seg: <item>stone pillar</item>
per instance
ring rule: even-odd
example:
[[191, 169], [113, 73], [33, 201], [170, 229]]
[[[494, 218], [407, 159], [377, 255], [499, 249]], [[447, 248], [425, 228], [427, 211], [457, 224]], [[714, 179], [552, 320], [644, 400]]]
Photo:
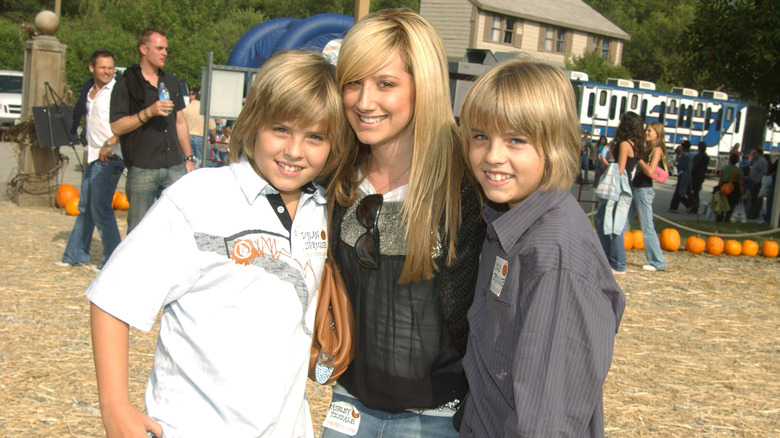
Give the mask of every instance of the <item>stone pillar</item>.
[[[42, 11], [35, 17], [35, 25], [41, 34], [25, 44], [24, 71], [21, 120], [29, 119], [30, 129], [34, 130], [32, 106], [45, 106], [46, 82], [61, 97], [65, 95], [66, 85], [65, 74], [67, 45], [61, 44], [57, 38], [53, 36], [59, 26], [59, 18], [52, 11]], [[54, 170], [60, 163], [60, 156], [58, 148], [41, 148], [35, 135], [31, 135], [31, 141], [21, 142], [18, 166], [18, 183], [11, 200], [22, 206], [54, 206], [54, 193], [57, 187], [57, 176]], [[49, 96], [49, 103], [54, 104]]]

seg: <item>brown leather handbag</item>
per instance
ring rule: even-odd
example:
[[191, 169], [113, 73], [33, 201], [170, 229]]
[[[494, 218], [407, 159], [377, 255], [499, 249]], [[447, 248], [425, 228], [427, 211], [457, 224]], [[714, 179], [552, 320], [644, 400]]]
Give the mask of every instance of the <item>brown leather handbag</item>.
[[333, 260], [328, 258], [324, 266], [322, 273], [314, 325], [309, 370], [309, 378], [320, 384], [329, 384], [337, 380], [346, 370], [348, 366], [354, 358], [355, 330], [354, 314], [345, 284], [338, 268]]

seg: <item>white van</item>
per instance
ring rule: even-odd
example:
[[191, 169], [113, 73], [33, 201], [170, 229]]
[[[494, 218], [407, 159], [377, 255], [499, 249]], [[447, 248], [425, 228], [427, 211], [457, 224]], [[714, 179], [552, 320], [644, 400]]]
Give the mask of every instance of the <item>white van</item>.
[[20, 117], [21, 113], [22, 99], [22, 88], [23, 72], [17, 71], [0, 70], [0, 127], [4, 127], [15, 124], [16, 120]]

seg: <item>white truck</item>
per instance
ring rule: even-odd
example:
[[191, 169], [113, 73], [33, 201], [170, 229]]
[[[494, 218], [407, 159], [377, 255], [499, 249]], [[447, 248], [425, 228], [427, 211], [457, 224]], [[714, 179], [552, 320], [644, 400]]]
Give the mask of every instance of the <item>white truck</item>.
[[19, 71], [0, 70], [0, 127], [4, 128], [10, 125], [14, 125], [21, 115], [22, 99], [22, 87], [23, 73]]

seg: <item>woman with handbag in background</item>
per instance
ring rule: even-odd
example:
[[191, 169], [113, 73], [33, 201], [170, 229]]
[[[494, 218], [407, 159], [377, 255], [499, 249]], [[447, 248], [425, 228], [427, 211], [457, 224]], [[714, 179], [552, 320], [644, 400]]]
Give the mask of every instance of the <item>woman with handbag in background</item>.
[[[644, 146], [643, 120], [635, 113], [627, 112], [620, 116], [620, 122], [612, 142], [612, 154], [616, 161], [608, 166], [615, 166], [615, 186], [612, 190], [614, 195], [601, 204], [594, 218], [594, 226], [609, 263], [615, 275], [626, 274], [626, 261], [624, 241], [624, 235], [629, 219], [627, 215], [630, 208], [632, 196], [630, 186], [630, 177], [636, 165], [636, 150], [642, 150]], [[605, 176], [596, 191], [598, 197], [601, 184], [606, 183], [610, 175], [610, 168], [608, 167]]]
[[[648, 263], [642, 269], [649, 271], [664, 271], [667, 266], [654, 225], [653, 214], [653, 202], [655, 195], [653, 184], [655, 178], [665, 180], [668, 175], [665, 157], [666, 153], [664, 126], [659, 122], [652, 122], [647, 125], [645, 132], [645, 147], [639, 151], [639, 157], [637, 161], [637, 168], [632, 184], [632, 191], [633, 197], [628, 216], [629, 223], [636, 212], [638, 216]], [[659, 171], [662, 163], [664, 172]]]
[[325, 420], [323, 438], [350, 436], [367, 437], [387, 436], [454, 437], [458, 435], [451, 418], [468, 390], [462, 365], [468, 334], [467, 312], [473, 300], [479, 256], [485, 233], [477, 192], [466, 178], [467, 166], [459, 147], [457, 130], [451, 109], [446, 58], [441, 37], [430, 23], [409, 9], [395, 9], [371, 13], [356, 24], [343, 39], [337, 66], [344, 106], [351, 129], [346, 145], [348, 151], [329, 186], [331, 250], [345, 282], [356, 318], [355, 358], [333, 388], [331, 409]]

